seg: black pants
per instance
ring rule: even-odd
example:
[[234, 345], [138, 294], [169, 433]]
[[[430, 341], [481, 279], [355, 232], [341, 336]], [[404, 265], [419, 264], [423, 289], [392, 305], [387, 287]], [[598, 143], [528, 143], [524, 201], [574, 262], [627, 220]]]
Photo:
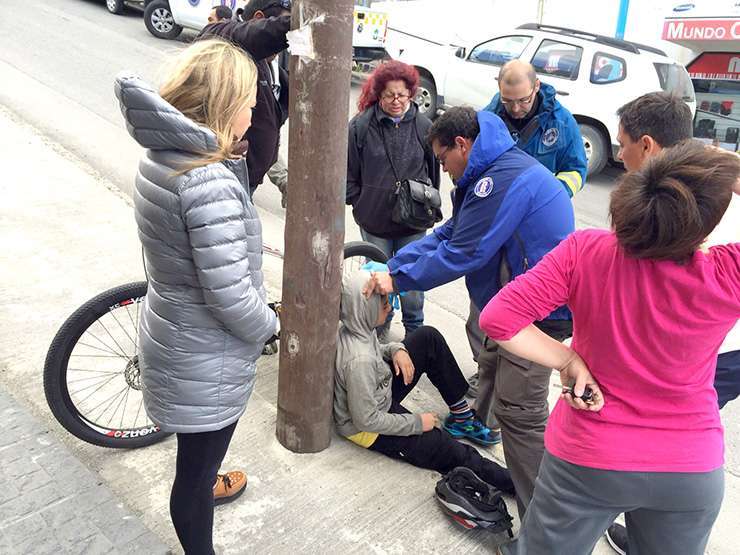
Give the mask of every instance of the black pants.
[[[473, 447], [455, 440], [444, 430], [436, 428], [415, 436], [397, 436], [379, 435], [370, 448], [392, 458], [405, 461], [418, 467], [434, 470], [444, 474], [459, 466], [469, 467], [483, 480], [505, 492], [513, 493], [513, 484], [507, 470], [496, 463], [483, 457]], [[402, 375], [394, 376], [392, 386], [393, 402], [389, 412], [396, 413], [409, 413], [400, 403], [415, 386], [424, 372], [448, 405], [458, 402], [466, 393], [468, 385], [443, 336], [433, 327], [423, 326], [407, 336], [404, 344], [415, 367], [414, 379], [410, 385], [404, 385]]]
[[717, 391], [719, 408], [723, 408], [728, 402], [737, 398], [740, 394], [740, 351], [737, 350], [720, 354], [718, 359], [714, 384]]
[[214, 498], [213, 487], [220, 467], [234, 432], [237, 422], [220, 430], [197, 433], [177, 433], [177, 445], [176, 472], [170, 499], [170, 513], [177, 535], [186, 555], [210, 555], [214, 553], [212, 541]]

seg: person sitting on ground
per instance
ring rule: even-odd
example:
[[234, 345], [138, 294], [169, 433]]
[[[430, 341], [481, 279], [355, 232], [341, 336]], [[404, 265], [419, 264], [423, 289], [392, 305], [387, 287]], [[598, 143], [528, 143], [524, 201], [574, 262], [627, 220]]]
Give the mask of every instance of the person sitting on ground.
[[214, 7], [209, 14], [207, 21], [208, 21], [208, 24], [231, 20], [233, 16], [232, 9], [226, 6], [220, 5]]
[[[503, 492], [514, 494], [514, 487], [507, 469], [484, 457], [473, 447], [456, 441], [445, 431], [436, 427], [437, 419], [433, 413], [411, 413], [400, 404], [425, 372], [450, 409], [450, 418], [457, 422], [482, 427], [464, 397], [468, 385], [443, 336], [434, 327], [422, 326], [407, 336], [403, 343], [380, 344], [375, 331], [376, 327], [383, 324], [390, 310], [388, 297], [375, 294], [367, 296], [362, 292], [371, 276], [367, 271], [359, 271], [343, 277], [336, 359], [333, 414], [339, 433], [358, 445], [419, 467], [435, 470], [444, 474], [459, 466], [468, 467], [485, 481]], [[486, 437], [479, 437], [477, 441], [486, 445]]]
[[[718, 348], [740, 315], [740, 243], [700, 248], [725, 213], [740, 175], [740, 157], [691, 140], [667, 149], [647, 161], [640, 170], [626, 174], [612, 194], [610, 208], [613, 230], [581, 230], [570, 235], [528, 272], [506, 286], [482, 311], [480, 326], [492, 340], [517, 356], [560, 369], [563, 386], [572, 386], [575, 397], [565, 392], [551, 414], [545, 436], [546, 453], [541, 463], [534, 493], [515, 543], [501, 549], [507, 554], [567, 553], [571, 555], [590, 554], [597, 540], [621, 511], [626, 514], [630, 554], [679, 553], [686, 555], [702, 555], [724, 496], [723, 434], [714, 382]], [[531, 324], [565, 303], [572, 309], [574, 326], [572, 349], [549, 338]], [[587, 405], [581, 398], [587, 385], [594, 391], [593, 404]]]

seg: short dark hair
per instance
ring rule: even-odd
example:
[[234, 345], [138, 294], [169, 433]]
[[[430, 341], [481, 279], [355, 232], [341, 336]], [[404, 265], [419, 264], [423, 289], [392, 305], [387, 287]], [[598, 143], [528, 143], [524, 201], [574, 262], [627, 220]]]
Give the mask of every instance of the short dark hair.
[[250, 0], [244, 8], [242, 12], [241, 16], [244, 21], [248, 21], [252, 19], [257, 11], [262, 11], [266, 17], [271, 17], [280, 15], [284, 11], [290, 11], [292, 8], [292, 0]]
[[626, 134], [635, 142], [645, 135], [652, 137], [660, 146], [666, 148], [693, 137], [693, 117], [689, 106], [678, 96], [664, 92], [652, 92], [644, 95], [624, 105], [618, 109], [619, 122]]
[[480, 133], [480, 129], [476, 110], [470, 107], [462, 106], [457, 107], [453, 107], [446, 111], [438, 118], [434, 122], [428, 134], [428, 140], [430, 144], [435, 140], [442, 146], [450, 146], [454, 145], [455, 137], [460, 136], [474, 141]]
[[663, 151], [648, 160], [641, 170], [627, 173], [611, 195], [610, 216], [618, 242], [628, 255], [639, 259], [670, 260], [681, 263], [688, 261], [719, 222], [730, 203], [734, 186], [740, 175], [740, 158], [735, 154], [705, 145], [695, 140], [687, 140]]
[[216, 17], [220, 20], [228, 20], [232, 19], [233, 15], [231, 8], [223, 5], [218, 6], [214, 7]]

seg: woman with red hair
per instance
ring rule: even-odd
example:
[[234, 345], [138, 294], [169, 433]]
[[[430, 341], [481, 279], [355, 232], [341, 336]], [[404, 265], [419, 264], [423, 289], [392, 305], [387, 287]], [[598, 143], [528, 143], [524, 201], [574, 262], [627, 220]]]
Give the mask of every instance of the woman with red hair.
[[[425, 138], [432, 122], [421, 113], [413, 100], [419, 84], [419, 75], [416, 68], [394, 60], [382, 64], [372, 73], [364, 85], [358, 103], [358, 113], [349, 123], [348, 171], [345, 203], [352, 205], [354, 218], [360, 228], [363, 239], [376, 245], [390, 258], [406, 245], [423, 237], [426, 232], [394, 221], [391, 216], [397, 182], [408, 179], [428, 182], [438, 189], [440, 181], [439, 164]], [[422, 292], [408, 292], [401, 300], [404, 327], [407, 336], [423, 324], [423, 307], [424, 297]], [[391, 313], [381, 335], [389, 329]]]

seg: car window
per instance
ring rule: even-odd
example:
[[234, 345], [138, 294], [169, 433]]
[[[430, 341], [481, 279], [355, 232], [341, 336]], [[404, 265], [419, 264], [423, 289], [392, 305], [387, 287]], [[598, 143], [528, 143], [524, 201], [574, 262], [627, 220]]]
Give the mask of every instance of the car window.
[[507, 36], [496, 38], [474, 47], [469, 56], [470, 61], [500, 66], [511, 60], [519, 57], [527, 45], [531, 40], [531, 36]]
[[583, 51], [581, 47], [550, 40], [543, 40], [533, 58], [531, 62], [537, 72], [553, 76], [566, 78], [573, 80], [577, 78]]
[[626, 64], [624, 59], [603, 53], [594, 54], [590, 77], [591, 83], [600, 84], [612, 83], [624, 80], [626, 76]]
[[653, 63], [659, 78], [661, 88], [665, 91], [680, 96], [684, 101], [689, 102], [695, 101], [694, 88], [690, 78], [685, 68], [677, 64], [659, 63]]

